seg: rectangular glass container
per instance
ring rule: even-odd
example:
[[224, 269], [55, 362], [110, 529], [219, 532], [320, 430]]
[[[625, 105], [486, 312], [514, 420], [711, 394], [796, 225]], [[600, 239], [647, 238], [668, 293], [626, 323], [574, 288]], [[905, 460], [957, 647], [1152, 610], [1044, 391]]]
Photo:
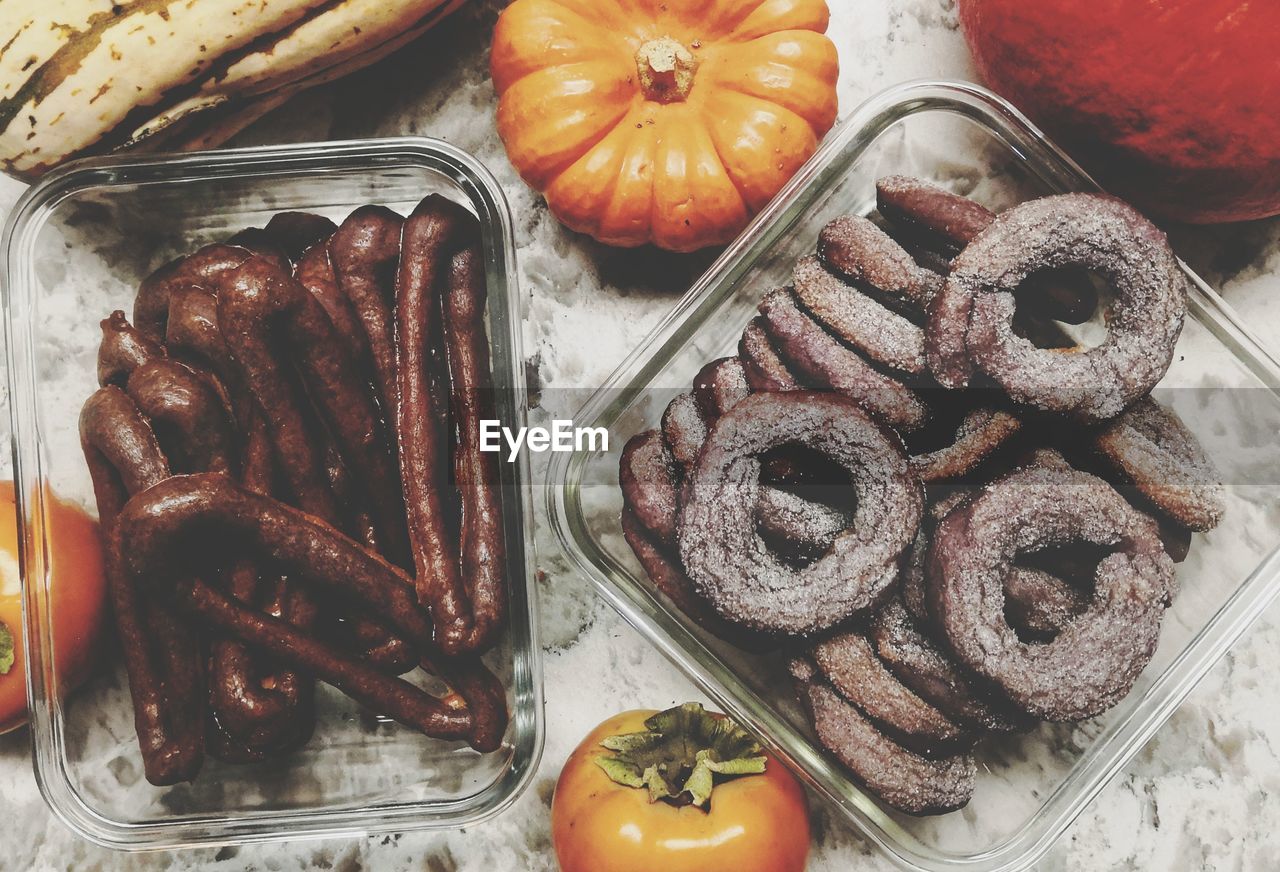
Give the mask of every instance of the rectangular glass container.
[[654, 591], [621, 535], [618, 465], [620, 450], [632, 435], [657, 425], [668, 400], [687, 389], [701, 365], [736, 350], [739, 334], [765, 293], [787, 283], [796, 258], [812, 252], [821, 227], [840, 214], [868, 214], [875, 206], [875, 180], [899, 172], [938, 180], [998, 210], [1030, 197], [1073, 190], [1097, 190], [1094, 182], [1007, 103], [974, 85], [914, 82], [885, 91], [856, 110], [743, 235], [734, 242], [588, 402], [576, 418], [578, 425], [610, 428], [612, 451], [555, 457], [548, 494], [549, 519], [574, 563], [591, 577], [604, 598], [722, 708], [754, 731], [871, 840], [905, 868], [924, 870], [1015, 870], [1027, 868], [1042, 856], [1101, 788], [1157, 730], [1201, 677], [1280, 592], [1280, 366], [1250, 335], [1220, 297], [1188, 270], [1190, 315], [1169, 372], [1156, 394], [1177, 410], [1220, 467], [1227, 485], [1229, 510], [1221, 528], [1196, 538], [1189, 560], [1177, 567], [1182, 592], [1167, 614], [1158, 651], [1129, 696], [1107, 714], [1079, 725], [1044, 725], [1028, 734], [987, 740], [979, 745], [977, 788], [968, 808], [940, 817], [916, 818], [890, 811], [869, 796], [816, 741], [795, 700], [782, 656], [751, 656], [705, 633]]
[[417, 137], [159, 156], [92, 159], [55, 171], [26, 193], [10, 215], [1, 243], [15, 470], [23, 535], [24, 606], [36, 780], [51, 809], [77, 833], [103, 846], [132, 850], [456, 827], [497, 814], [529, 784], [544, 745], [542, 682], [532, 579], [534, 561], [528, 464], [502, 464], [511, 621], [502, 643], [485, 658], [507, 687], [511, 722], [501, 750], [481, 756], [462, 743], [434, 740], [371, 714], [330, 687], [317, 685], [317, 732], [304, 748], [280, 761], [238, 767], [209, 760], [194, 784], [157, 789], [143, 779], [126, 679], [120, 665], [70, 695], [58, 686], [51, 621], [32, 617], [49, 615], [45, 545], [27, 532], [42, 529], [44, 487], [91, 509], [94, 497], [76, 431], [79, 408], [96, 387], [95, 364], [100, 320], [117, 308], [130, 312], [138, 282], [161, 263], [288, 210], [314, 211], [338, 222], [362, 203], [382, 204], [406, 215], [427, 193], [438, 192], [471, 209], [481, 222], [486, 264], [489, 334], [499, 416], [510, 426], [524, 426], [527, 408], [521, 339], [522, 318], [509, 209], [497, 182], [480, 163], [447, 143]]

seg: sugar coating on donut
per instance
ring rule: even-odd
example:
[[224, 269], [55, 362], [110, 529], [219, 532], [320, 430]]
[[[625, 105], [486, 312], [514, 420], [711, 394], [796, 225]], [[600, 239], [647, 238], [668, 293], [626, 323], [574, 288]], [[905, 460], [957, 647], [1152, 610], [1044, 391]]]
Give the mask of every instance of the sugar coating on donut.
[[974, 200], [951, 192], [935, 184], [916, 177], [901, 175], [882, 177], [876, 184], [878, 209], [886, 218], [930, 243], [936, 248], [960, 250], [995, 220], [995, 214]]
[[[961, 253], [930, 318], [931, 345], [940, 380], [952, 387], [967, 384], [966, 366], [979, 368], [997, 382], [1014, 401], [1049, 411], [1067, 413], [1087, 422], [1109, 420], [1152, 389], [1168, 369], [1185, 315], [1185, 279], [1163, 233], [1129, 206], [1108, 196], [1069, 194], [1028, 201], [1002, 214]], [[1014, 331], [1015, 291], [1033, 272], [1065, 267], [1083, 267], [1097, 272], [1110, 283], [1116, 294], [1105, 340], [1093, 349], [1040, 349]]]
[[[677, 463], [688, 470], [696, 461], [712, 423], [749, 395], [744, 369], [736, 358], [722, 358], [704, 367], [695, 378], [693, 392], [677, 396], [668, 406], [662, 420], [663, 435], [656, 439], [649, 432], [633, 438], [625, 447], [620, 464], [620, 476], [625, 502], [636, 518], [661, 544], [675, 546], [675, 521], [680, 501]], [[761, 488], [756, 507], [760, 526], [773, 543], [794, 542], [793, 558], [807, 558], [825, 553], [837, 534], [851, 523], [848, 515], [830, 507], [769, 486]]]
[[791, 491], [775, 487], [763, 486], [760, 490], [757, 505], [757, 524], [762, 534], [773, 543], [786, 542], [796, 556], [813, 558], [827, 552], [837, 536], [851, 525], [852, 519], [848, 513], [823, 503], [807, 499]]
[[799, 389], [803, 387], [778, 354], [764, 326], [764, 318], [757, 316], [744, 329], [739, 342], [739, 355], [744, 367], [744, 374], [752, 390], [756, 392], [775, 392]]
[[696, 620], [701, 621], [708, 610], [698, 597], [692, 585], [680, 567], [652, 540], [634, 512], [628, 509], [623, 512], [621, 520], [624, 537], [654, 585], [683, 612]]
[[694, 464], [707, 434], [707, 423], [698, 402], [690, 392], [676, 396], [669, 404], [664, 412], [661, 423], [662, 433], [674, 457], [683, 467], [688, 468]]
[[1181, 525], [1199, 531], [1211, 530], [1220, 523], [1225, 507], [1220, 475], [1203, 448], [1174, 411], [1147, 397], [1134, 404], [1097, 436], [1096, 446], [1100, 454], [1159, 509]]
[[[1006, 617], [1020, 637], [1035, 640], [1051, 638], [1085, 609], [1089, 600], [1082, 590], [1042, 568], [1014, 565], [1005, 577]], [[929, 547], [929, 534], [922, 530], [912, 547], [903, 571], [900, 592], [902, 602], [912, 619], [924, 626], [933, 622], [928, 610], [925, 574], [925, 565]], [[934, 503], [928, 514], [939, 520], [951, 512]], [[952, 509], [963, 503], [964, 494], [956, 494]]]
[[620, 461], [620, 483], [625, 503], [645, 529], [668, 546], [675, 546], [675, 520], [678, 509], [678, 472], [676, 461], [661, 434], [654, 429], [633, 436], [624, 447]]
[[922, 312], [943, 286], [939, 274], [923, 267], [894, 239], [864, 216], [847, 215], [833, 220], [819, 234], [818, 257], [833, 271], [865, 289], [873, 290], [883, 297], [904, 302]]
[[632, 512], [624, 509], [621, 518], [623, 535], [645, 573], [658, 591], [670, 599], [677, 609], [708, 631], [746, 650], [755, 651], [766, 651], [773, 647], [772, 640], [745, 632], [721, 620], [699, 596], [674, 555], [652, 539]]
[[694, 378], [692, 392], [707, 420], [711, 421], [723, 414], [752, 392], [741, 361], [735, 357], [725, 357], [713, 361], [702, 368]]
[[[995, 220], [996, 214], [968, 198], [953, 193], [922, 179], [904, 176], [890, 176], [877, 182], [877, 201], [880, 212], [893, 224], [899, 235], [926, 247], [922, 250], [911, 251], [917, 262], [945, 276], [951, 272], [951, 263], [944, 255], [957, 253]], [[1036, 320], [1058, 320], [1077, 325], [1088, 319], [1097, 307], [1097, 296], [1087, 277], [1059, 274], [1051, 276], [1031, 276], [1018, 291], [1018, 303]]]
[[1006, 614], [1012, 626], [1022, 636], [1041, 639], [1055, 637], [1088, 607], [1088, 598], [1083, 592], [1049, 572], [1031, 567], [1014, 566], [1005, 578]]
[[[910, 470], [901, 441], [849, 400], [830, 393], [793, 392], [751, 395], [715, 423], [692, 472], [678, 526], [680, 553], [686, 570], [699, 591], [724, 618], [761, 631], [803, 636], [826, 629], [878, 604], [897, 577], [899, 558], [914, 538], [924, 506], [920, 481]], [[836, 536], [828, 553], [801, 570], [784, 563], [757, 534], [756, 521], [761, 456], [777, 446], [802, 443], [837, 461], [849, 473], [856, 501], [852, 525]]]
[[862, 634], [850, 632], [835, 635], [814, 646], [810, 655], [827, 680], [837, 691], [901, 744], [927, 756], [934, 757], [966, 740], [969, 734], [900, 682], [880, 661], [869, 641]]
[[768, 294], [760, 305], [766, 328], [784, 360], [816, 387], [828, 388], [846, 396], [863, 406], [878, 419], [892, 426], [912, 430], [922, 425], [928, 416], [928, 410], [915, 392], [904, 384], [879, 372], [854, 351], [844, 346], [801, 310], [790, 291], [781, 288]]
[[809, 313], [842, 340], [856, 348], [874, 361], [902, 372], [918, 374], [925, 370], [924, 334], [919, 327], [828, 272], [815, 257], [805, 257], [798, 260], [793, 273], [793, 290], [796, 297]]
[[952, 443], [939, 449], [913, 456], [912, 463], [924, 482], [928, 483], [960, 478], [972, 472], [1021, 430], [1021, 421], [1015, 416], [1005, 411], [979, 407], [967, 413], [957, 429]]
[[[932, 541], [926, 569], [928, 609], [950, 649], [964, 665], [995, 684], [1026, 713], [1045, 720], [1072, 721], [1095, 716], [1125, 696], [1156, 648], [1163, 612], [1171, 600], [1175, 583], [1173, 564], [1163, 549], [1155, 523], [1132, 507], [1104, 481], [1082, 472], [1032, 466], [1005, 476], [941, 522]], [[1021, 641], [1005, 617], [1005, 580], [1018, 555], [1050, 544], [1082, 541], [1113, 548], [1094, 573], [1096, 593], [1086, 610], [1066, 625], [1052, 641], [1036, 645]]]
[[949, 281], [931, 303], [925, 333], [926, 358], [929, 371], [941, 386], [951, 389], [967, 388], [976, 369], [967, 349], [967, 331], [974, 304], [973, 295], [962, 292]]
[[879, 607], [871, 623], [869, 637], [875, 645], [878, 656], [902, 682], [954, 721], [975, 729], [993, 732], [1014, 732], [1029, 726], [1026, 718], [979, 691], [965, 671], [948, 657], [907, 611], [900, 598], [892, 597]]
[[809, 711], [820, 743], [839, 759], [870, 791], [892, 807], [916, 815], [943, 813], [965, 806], [973, 795], [977, 764], [966, 754], [934, 761], [914, 753], [889, 739], [852, 705], [819, 679], [812, 664], [798, 658], [791, 661], [790, 668], [799, 695]]

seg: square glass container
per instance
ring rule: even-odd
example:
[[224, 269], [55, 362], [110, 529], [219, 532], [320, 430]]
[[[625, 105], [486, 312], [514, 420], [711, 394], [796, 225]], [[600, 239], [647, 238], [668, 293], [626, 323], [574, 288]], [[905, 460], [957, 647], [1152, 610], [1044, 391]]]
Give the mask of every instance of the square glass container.
[[1075, 725], [1043, 725], [1026, 735], [987, 739], [979, 745], [977, 789], [967, 808], [940, 817], [914, 818], [888, 809], [869, 796], [816, 741], [796, 702], [782, 656], [751, 656], [705, 633], [654, 591], [621, 535], [618, 464], [621, 448], [632, 435], [657, 425], [668, 400], [687, 389], [701, 365], [736, 350], [739, 335], [765, 292], [787, 283], [796, 258], [812, 252], [820, 229], [839, 214], [868, 214], [875, 206], [875, 180], [898, 172], [934, 179], [997, 210], [1036, 195], [1097, 188], [1094, 182], [1007, 103], [974, 85], [924, 82], [894, 87], [858, 108], [745, 233], [725, 252], [589, 401], [576, 419], [579, 425], [610, 428], [612, 451], [556, 456], [548, 495], [549, 517], [572, 561], [592, 578], [603, 597], [719, 705], [747, 726], [902, 867], [923, 870], [1019, 870], [1033, 865], [1110, 779], [1157, 730], [1201, 677], [1280, 592], [1280, 366], [1248, 333], [1219, 296], [1188, 271], [1190, 317], [1157, 397], [1177, 410], [1219, 466], [1227, 485], [1229, 513], [1217, 531], [1196, 536], [1190, 558], [1178, 567], [1181, 592], [1165, 619], [1159, 649], [1127, 699], [1099, 718]]
[[79, 835], [104, 846], [133, 850], [456, 827], [499, 813], [528, 785], [542, 751], [544, 735], [541, 666], [535, 616], [529, 473], [527, 461], [502, 465], [510, 605], [509, 630], [486, 660], [507, 687], [511, 722], [500, 750], [481, 756], [462, 743], [434, 740], [372, 714], [325, 684], [317, 684], [317, 733], [303, 749], [279, 761], [238, 767], [208, 760], [195, 783], [156, 789], [144, 779], [124, 672], [118, 664], [73, 694], [59, 687], [53, 632], [48, 609], [47, 545], [29, 533], [43, 528], [45, 487], [91, 509], [93, 493], [77, 435], [78, 408], [96, 387], [95, 363], [100, 320], [117, 308], [130, 312], [139, 281], [165, 261], [291, 209], [319, 213], [339, 222], [362, 203], [382, 204], [406, 215], [427, 193], [437, 192], [469, 208], [480, 220], [486, 265], [489, 335], [498, 414], [511, 426], [524, 426], [527, 412], [518, 292], [509, 209], [497, 182], [479, 162], [449, 144], [418, 137], [158, 156], [93, 159], [54, 172], [25, 194], [9, 217], [3, 239], [3, 276], [15, 468], [24, 548], [21, 554], [35, 775], [50, 808]]

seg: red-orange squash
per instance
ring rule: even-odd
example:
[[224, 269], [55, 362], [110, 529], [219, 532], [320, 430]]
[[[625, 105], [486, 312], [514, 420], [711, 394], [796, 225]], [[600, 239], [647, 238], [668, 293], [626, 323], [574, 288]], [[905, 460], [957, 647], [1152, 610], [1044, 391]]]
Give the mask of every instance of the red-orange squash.
[[830, 14], [824, 0], [516, 0], [502, 13], [495, 31], [491, 61], [493, 79], [499, 95], [498, 128], [512, 163], [530, 186], [544, 193], [551, 211], [566, 225], [608, 244], [631, 247], [651, 243], [668, 250], [689, 251], [730, 241], [812, 154], [836, 118], [838, 61], [835, 47], [824, 34]]

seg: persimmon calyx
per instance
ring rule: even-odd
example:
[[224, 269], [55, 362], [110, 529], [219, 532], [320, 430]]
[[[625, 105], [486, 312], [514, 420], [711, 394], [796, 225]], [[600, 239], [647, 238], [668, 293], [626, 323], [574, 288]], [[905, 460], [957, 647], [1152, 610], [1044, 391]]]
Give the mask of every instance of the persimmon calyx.
[[614, 756], [596, 758], [597, 765], [616, 783], [627, 787], [648, 789], [650, 802], [663, 800], [675, 805], [691, 804], [707, 810], [715, 785], [729, 778], [759, 774], [765, 772], [766, 758], [760, 745], [743, 729], [727, 718], [712, 716], [698, 703], [687, 703], [651, 716], [645, 722], [645, 731], [606, 737], [601, 746], [615, 752]]
[[0, 620], [0, 675], [7, 675], [15, 663], [15, 639], [10, 629], [4, 622]]
[[646, 99], [663, 103], [679, 102], [685, 100], [691, 91], [698, 62], [692, 52], [680, 42], [668, 36], [644, 42], [637, 51], [635, 56], [641, 89]]

